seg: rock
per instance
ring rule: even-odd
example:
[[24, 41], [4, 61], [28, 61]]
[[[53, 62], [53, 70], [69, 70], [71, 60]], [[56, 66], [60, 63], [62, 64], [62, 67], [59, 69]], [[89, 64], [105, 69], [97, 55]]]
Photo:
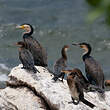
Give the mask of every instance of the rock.
[[[81, 102], [77, 105], [72, 104], [68, 104], [68, 102], [71, 102], [71, 96], [69, 92], [68, 86], [66, 81], [65, 79], [64, 83], [57, 81], [56, 83], [50, 79], [52, 79], [52, 77], [51, 73], [48, 72], [48, 70], [42, 67], [35, 67], [41, 72], [35, 74], [27, 71], [23, 69], [21, 69], [22, 65], [19, 65], [11, 70], [11, 72], [9, 75], [9, 80], [7, 83], [8, 87], [0, 91], [0, 107], [5, 106], [2, 104], [8, 105], [6, 106], [10, 105], [9, 107], [13, 109], [11, 110], [91, 110], [91, 108], [85, 105]], [[100, 101], [98, 96], [97, 93], [93, 92], [85, 93], [85, 98], [92, 103], [96, 105], [96, 107], [92, 110], [110, 110], [110, 91], [106, 91], [105, 94], [105, 99], [104, 101]], [[8, 109], [4, 109], [2, 110], [7, 110]], [[0, 109], [1, 110], [3, 109]]]
[[33, 91], [30, 91], [26, 88], [17, 88], [15, 89], [13, 88], [8, 87], [0, 92], [0, 108], [1, 108], [0, 110], [47, 110], [42, 106], [41, 102], [42, 103], [39, 97], [37, 97], [31, 92]]

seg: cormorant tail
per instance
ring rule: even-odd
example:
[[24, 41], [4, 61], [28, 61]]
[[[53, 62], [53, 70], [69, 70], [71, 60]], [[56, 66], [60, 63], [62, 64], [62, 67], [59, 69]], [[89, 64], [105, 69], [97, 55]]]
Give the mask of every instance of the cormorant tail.
[[61, 81], [63, 82], [64, 77], [65, 73], [62, 72], [58, 75], [54, 74], [54, 77], [51, 79], [54, 80], [56, 82], [58, 79], [59, 78], [61, 77], [63, 79]]
[[33, 68], [33, 72], [35, 73], [39, 72], [40, 73], [34, 66]]
[[94, 108], [95, 106], [95, 105], [83, 98], [81, 98], [80, 101], [81, 101], [85, 104], [91, 108]]
[[102, 93], [98, 92], [97, 95], [98, 93], [99, 100], [104, 101], [105, 99], [105, 93], [104, 92]]
[[51, 79], [54, 80], [56, 82], [58, 80], [58, 76], [53, 75], [55, 76]]

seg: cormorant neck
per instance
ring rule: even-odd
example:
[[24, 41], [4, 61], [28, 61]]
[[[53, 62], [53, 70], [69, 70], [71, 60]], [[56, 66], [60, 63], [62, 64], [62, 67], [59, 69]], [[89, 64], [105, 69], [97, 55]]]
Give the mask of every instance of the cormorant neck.
[[23, 38], [31, 37], [32, 34], [26, 33], [23, 35]]
[[91, 47], [88, 47], [88, 51], [82, 56], [83, 61], [85, 61], [85, 59], [89, 57], [91, 52]]
[[61, 53], [63, 58], [66, 60], [67, 60], [67, 57], [65, 48], [62, 48], [62, 49]]
[[30, 36], [28, 33], [24, 33], [26, 34], [23, 34], [23, 38], [26, 38]]
[[24, 47], [19, 47], [18, 50], [20, 51], [24, 49]]
[[33, 28], [31, 26], [31, 31], [29, 32], [24, 32], [23, 38], [25, 38], [30, 37], [33, 33]]

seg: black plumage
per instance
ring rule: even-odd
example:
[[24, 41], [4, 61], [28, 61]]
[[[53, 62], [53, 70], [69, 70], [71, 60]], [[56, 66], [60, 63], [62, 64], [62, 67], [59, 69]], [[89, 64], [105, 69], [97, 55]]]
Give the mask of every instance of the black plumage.
[[67, 84], [68, 84], [71, 95], [72, 101], [75, 105], [79, 104], [80, 101], [87, 105], [88, 106], [92, 108], [96, 107], [95, 106], [95, 105], [85, 99], [84, 96], [83, 90], [85, 89], [85, 84], [89, 83], [88, 82], [82, 74], [82, 72], [78, 69], [76, 68], [72, 70], [67, 71], [69, 70], [63, 71], [62, 72], [66, 73], [64, 74], [68, 74], [67, 77]]
[[76, 45], [85, 50], [85, 52], [82, 57], [83, 60], [85, 64], [86, 77], [87, 75], [88, 80], [90, 83], [91, 84], [96, 86], [100, 88], [101, 91], [98, 92], [104, 92], [104, 74], [102, 69], [99, 63], [91, 56], [90, 55], [92, 49], [91, 48], [90, 44], [86, 43], [81, 43], [77, 44], [72, 44], [75, 45]]
[[54, 75], [53, 80], [57, 81], [59, 77], [60, 78], [61, 76], [62, 80], [60, 81], [63, 81], [64, 77], [65, 74], [61, 73], [61, 70], [63, 70], [67, 67], [66, 63], [67, 61], [67, 57], [66, 52], [69, 47], [68, 45], [64, 45], [61, 51], [61, 53], [62, 57], [58, 59], [55, 63], [53, 67], [54, 71]]
[[24, 32], [23, 37], [25, 44], [26, 42], [27, 47], [26, 48], [30, 51], [33, 56], [34, 60], [34, 64], [38, 66], [43, 66], [44, 67], [48, 66], [47, 61], [47, 54], [45, 50], [38, 41], [34, 38], [32, 36], [34, 30], [32, 26], [29, 24], [24, 24], [20, 26], [17, 26], [17, 28], [20, 28], [25, 30], [27, 32]]
[[23, 65], [22, 69], [25, 69], [33, 71], [34, 73], [39, 72], [34, 66], [34, 60], [32, 55], [29, 50], [25, 48], [26, 46], [26, 44], [24, 42], [20, 41], [21, 42], [17, 42], [16, 45], [19, 46], [19, 50], [18, 48], [19, 52], [19, 58]]

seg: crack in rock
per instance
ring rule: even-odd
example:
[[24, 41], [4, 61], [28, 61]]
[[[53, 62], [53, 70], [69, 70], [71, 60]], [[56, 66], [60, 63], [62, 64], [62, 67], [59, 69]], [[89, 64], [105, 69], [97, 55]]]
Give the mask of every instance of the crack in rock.
[[39, 92], [33, 87], [26, 82], [24, 82], [20, 80], [19, 81], [16, 77], [12, 76], [8, 76], [10, 77], [10, 81], [7, 81], [7, 86], [14, 88], [22, 87], [26, 87], [30, 90], [37, 96], [41, 99], [42, 103], [46, 108], [46, 110], [59, 110], [57, 106], [57, 105], [51, 103], [42, 92]]

